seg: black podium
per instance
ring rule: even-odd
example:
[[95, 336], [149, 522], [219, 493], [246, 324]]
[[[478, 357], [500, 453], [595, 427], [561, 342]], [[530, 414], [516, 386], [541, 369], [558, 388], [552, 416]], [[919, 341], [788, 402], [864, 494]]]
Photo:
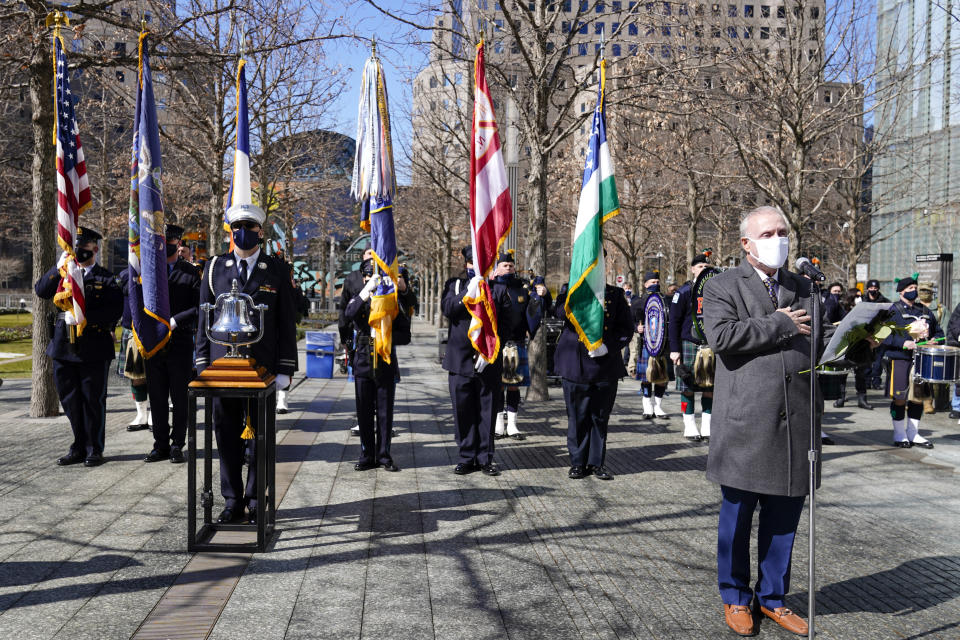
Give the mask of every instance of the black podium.
[[[275, 417], [276, 391], [272, 376], [270, 383], [262, 388], [243, 388], [210, 386], [189, 388], [188, 397], [188, 551], [241, 552], [263, 552], [275, 531], [275, 480], [276, 446]], [[218, 523], [213, 521], [214, 493], [212, 487], [214, 430], [212, 420], [212, 398], [235, 398], [246, 399], [256, 406], [259, 426], [255, 434], [255, 463], [257, 467], [257, 521], [255, 525], [243, 523]], [[203, 524], [197, 529], [197, 397], [204, 397], [203, 487], [199, 492], [200, 505], [203, 510]], [[250, 532], [256, 531], [256, 542], [235, 542], [213, 539], [218, 532]]]

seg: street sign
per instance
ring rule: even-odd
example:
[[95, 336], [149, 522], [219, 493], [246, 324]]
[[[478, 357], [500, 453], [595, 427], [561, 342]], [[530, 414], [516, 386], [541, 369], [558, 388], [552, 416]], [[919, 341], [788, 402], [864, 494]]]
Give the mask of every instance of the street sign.
[[917, 263], [932, 262], [953, 262], [953, 253], [943, 253], [941, 254], [917, 254], [915, 260]]
[[868, 278], [868, 269], [869, 265], [864, 263], [856, 263], [856, 281], [866, 281]]
[[622, 287], [625, 282], [625, 276], [622, 274], [618, 274], [616, 277], [616, 286], [621, 287]]

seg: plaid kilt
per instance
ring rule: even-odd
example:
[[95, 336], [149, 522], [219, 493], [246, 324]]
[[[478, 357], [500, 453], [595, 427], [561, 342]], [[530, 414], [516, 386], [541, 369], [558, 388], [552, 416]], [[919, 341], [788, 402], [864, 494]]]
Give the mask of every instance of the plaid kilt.
[[[652, 356], [648, 350], [642, 335], [640, 335], [640, 341], [642, 345], [642, 353], [638, 359], [636, 367], [637, 379], [643, 382], [648, 382], [646, 373], [649, 359]], [[668, 359], [669, 355], [667, 346], [665, 343], [664, 348], [661, 352], [661, 356]]]
[[[693, 368], [699, 345], [686, 340], [682, 340], [681, 362], [687, 367], [691, 369]], [[678, 374], [676, 377], [676, 390], [680, 392], [689, 391], [697, 391], [689, 388], [683, 381]]]

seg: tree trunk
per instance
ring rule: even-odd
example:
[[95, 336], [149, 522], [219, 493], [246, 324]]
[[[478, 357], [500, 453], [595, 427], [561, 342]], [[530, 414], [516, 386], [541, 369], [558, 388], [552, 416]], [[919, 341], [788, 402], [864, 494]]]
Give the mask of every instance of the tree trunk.
[[[530, 267], [535, 274], [546, 274], [546, 252], [548, 197], [546, 180], [548, 165], [548, 156], [539, 154], [533, 156], [530, 169], [531, 176], [538, 176], [531, 185], [533, 190], [531, 223], [532, 235], [530, 239]], [[530, 373], [530, 385], [525, 396], [526, 400], [540, 402], [548, 400], [549, 396], [547, 381], [545, 332], [539, 330], [534, 339], [529, 342], [528, 357]]]
[[[56, 224], [54, 192], [55, 176], [54, 151], [51, 140], [54, 122], [52, 106], [52, 67], [50, 63], [49, 51], [41, 45], [35, 46], [30, 66], [30, 92], [32, 112], [33, 146], [32, 185], [32, 234], [33, 256], [32, 273], [33, 281], [37, 281], [55, 262], [56, 251], [54, 243]], [[31, 417], [47, 417], [59, 415], [59, 403], [52, 376], [52, 360], [45, 355], [45, 349], [52, 336], [48, 316], [53, 310], [52, 302], [34, 296], [32, 355], [32, 384], [30, 410]]]
[[207, 243], [207, 258], [209, 259], [215, 256], [219, 253], [219, 237], [221, 232], [223, 221], [223, 215], [220, 188], [221, 184], [215, 182], [210, 185], [212, 190], [209, 199]]

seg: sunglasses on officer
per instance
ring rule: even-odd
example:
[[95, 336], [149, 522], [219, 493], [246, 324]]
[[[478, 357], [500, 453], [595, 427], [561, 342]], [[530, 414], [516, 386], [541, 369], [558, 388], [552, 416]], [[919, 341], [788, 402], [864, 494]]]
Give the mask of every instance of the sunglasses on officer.
[[231, 230], [237, 230], [241, 228], [245, 228], [249, 230], [258, 230], [261, 226], [260, 224], [254, 221], [237, 221], [230, 224]]

